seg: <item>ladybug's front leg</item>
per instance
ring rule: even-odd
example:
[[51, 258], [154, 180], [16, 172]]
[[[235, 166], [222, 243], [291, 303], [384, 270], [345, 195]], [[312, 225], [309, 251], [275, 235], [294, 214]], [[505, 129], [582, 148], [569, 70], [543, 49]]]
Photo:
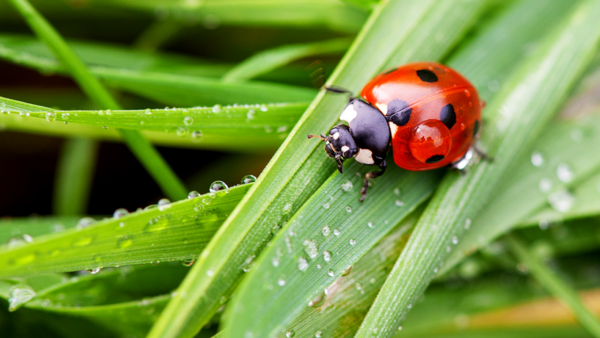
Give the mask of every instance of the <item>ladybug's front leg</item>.
[[384, 160], [378, 164], [381, 171], [373, 171], [366, 174], [365, 177], [363, 187], [359, 193], [363, 196], [360, 198], [360, 202], [362, 202], [365, 200], [367, 191], [369, 184], [369, 179], [377, 178], [378, 177], [385, 173], [385, 172], [387, 165], [385, 160]]

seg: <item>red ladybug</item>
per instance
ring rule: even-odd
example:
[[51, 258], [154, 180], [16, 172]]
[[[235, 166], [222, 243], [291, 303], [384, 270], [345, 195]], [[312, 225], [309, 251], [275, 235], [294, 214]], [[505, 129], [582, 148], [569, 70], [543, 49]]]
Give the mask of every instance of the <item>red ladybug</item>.
[[[308, 135], [326, 141], [325, 149], [328, 155], [337, 161], [340, 174], [344, 159], [354, 158], [360, 163], [379, 166], [381, 170], [367, 173], [365, 177], [361, 201], [365, 198], [369, 179], [382, 175], [386, 168], [385, 157], [391, 143], [395, 163], [404, 169], [417, 171], [434, 169], [449, 165], [462, 170], [472, 156], [471, 146], [478, 135], [481, 123], [481, 108], [484, 103], [479, 98], [478, 92], [472, 84], [455, 70], [436, 62], [415, 62], [390, 70], [375, 77], [361, 90], [361, 98], [352, 97], [339, 118], [349, 124], [340, 124], [331, 129], [328, 136]], [[332, 87], [327, 90], [335, 92], [349, 92], [342, 89]]]

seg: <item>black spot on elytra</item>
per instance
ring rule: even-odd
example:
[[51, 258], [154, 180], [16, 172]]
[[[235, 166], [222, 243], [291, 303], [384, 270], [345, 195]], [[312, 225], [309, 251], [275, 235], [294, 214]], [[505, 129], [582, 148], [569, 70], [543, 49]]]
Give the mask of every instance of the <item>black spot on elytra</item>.
[[442, 155], [433, 155], [435, 156], [431, 156], [430, 158], [426, 160], [426, 163], [436, 163], [444, 159], [444, 156]]
[[480, 124], [479, 120], [475, 120], [473, 132], [473, 137], [476, 137], [479, 132]]
[[425, 69], [421, 69], [423, 70], [417, 70], [417, 74], [420, 79], [425, 82], [430, 82], [430, 83], [439, 81], [437, 75], [433, 72], [429, 70]]
[[386, 75], [391, 73], [397, 70], [399, 68], [394, 68], [392, 69], [391, 69], [387, 71], [386, 71], [381, 75]]
[[447, 104], [447, 105], [443, 107], [440, 113], [440, 120], [450, 129], [455, 125], [456, 121], [456, 116], [453, 105], [451, 104]]
[[412, 112], [412, 108], [410, 108], [408, 103], [402, 100], [396, 99], [388, 103], [386, 119], [394, 123], [399, 126], [404, 126], [409, 122]]

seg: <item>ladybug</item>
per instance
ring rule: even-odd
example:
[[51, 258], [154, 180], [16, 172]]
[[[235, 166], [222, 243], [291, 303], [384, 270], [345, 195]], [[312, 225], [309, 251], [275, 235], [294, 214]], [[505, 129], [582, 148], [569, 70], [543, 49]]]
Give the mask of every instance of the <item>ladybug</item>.
[[[370, 179], [380, 176], [385, 172], [387, 166], [385, 158], [391, 144], [393, 148], [394, 161], [399, 167], [409, 170], [418, 171], [435, 169], [449, 165], [458, 169], [464, 169], [473, 155], [473, 142], [478, 136], [481, 124], [481, 110], [484, 104], [474, 86], [455, 70], [436, 62], [415, 62], [385, 72], [372, 79], [361, 91], [361, 97], [351, 97], [339, 119], [348, 123], [334, 126], [327, 136], [308, 135], [309, 139], [316, 136], [326, 142], [325, 149], [328, 155], [337, 161], [339, 172], [343, 172], [343, 160], [351, 158], [368, 166], [377, 166], [382, 170], [369, 172], [365, 176], [361, 202], [365, 198]], [[327, 87], [328, 91], [352, 94], [346, 90], [335, 87]]]

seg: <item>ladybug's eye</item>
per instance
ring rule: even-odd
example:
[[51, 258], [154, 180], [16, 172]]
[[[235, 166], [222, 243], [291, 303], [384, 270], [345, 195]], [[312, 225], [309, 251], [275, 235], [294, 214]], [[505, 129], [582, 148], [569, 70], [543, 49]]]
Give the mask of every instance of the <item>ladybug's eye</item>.
[[408, 144], [411, 154], [419, 161], [423, 163], [436, 163], [442, 161], [448, 154], [452, 145], [452, 138], [449, 130], [440, 120], [428, 120], [419, 124], [413, 128]]

